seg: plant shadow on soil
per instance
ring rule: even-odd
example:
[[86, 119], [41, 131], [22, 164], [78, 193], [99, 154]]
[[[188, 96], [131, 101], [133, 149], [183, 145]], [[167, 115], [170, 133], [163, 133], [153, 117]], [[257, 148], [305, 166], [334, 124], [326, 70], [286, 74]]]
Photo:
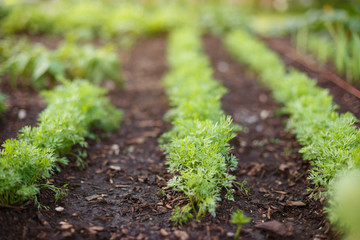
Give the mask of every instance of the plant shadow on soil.
[[[238, 182], [247, 181], [251, 192], [247, 196], [237, 187], [234, 201], [223, 200], [218, 206], [216, 219], [208, 215], [200, 222], [193, 221], [182, 227], [175, 228], [169, 220], [172, 208], [177, 204], [185, 203], [181, 195], [169, 189], [163, 189], [171, 176], [166, 170], [165, 157], [158, 146], [157, 139], [170, 125], [163, 121], [163, 116], [168, 109], [167, 99], [160, 81], [167, 70], [165, 51], [166, 47], [166, 38], [162, 36], [153, 38], [140, 40], [131, 51], [121, 51], [119, 54], [123, 64], [124, 77], [126, 81], [126, 90], [112, 89], [109, 95], [114, 104], [126, 112], [119, 131], [109, 134], [104, 134], [98, 131], [99, 139], [89, 141], [87, 162], [89, 166], [82, 172], [73, 162], [63, 167], [61, 172], [54, 175], [50, 180], [57, 186], [69, 183], [69, 195], [55, 203], [53, 193], [43, 189], [39, 199], [41, 203], [47, 205], [48, 209], [39, 210], [30, 204], [22, 208], [0, 208], [0, 239], [189, 239], [232, 239], [237, 228], [229, 223], [231, 213], [239, 208], [253, 221], [249, 224], [242, 227], [241, 239], [310, 239], [319, 238], [334, 239], [323, 211], [323, 204], [308, 198], [307, 188], [311, 186], [307, 179], [308, 164], [297, 152], [299, 146], [293, 135], [284, 131], [286, 117], [279, 117], [274, 114], [279, 107], [272, 99], [268, 90], [264, 88], [241, 66], [230, 59], [219, 39], [209, 36], [204, 37], [204, 49], [209, 56], [215, 70], [214, 74], [229, 90], [222, 100], [224, 111], [233, 117], [234, 121], [244, 126], [246, 131], [241, 132], [230, 142], [234, 148], [233, 153], [239, 158], [239, 167], [234, 173]], [[14, 137], [21, 126], [25, 124], [18, 119], [17, 110], [24, 107], [18, 98], [12, 96], [9, 100], [10, 108], [0, 129], [2, 138]], [[35, 93], [27, 93], [36, 102], [30, 102], [25, 106], [28, 113], [27, 124], [35, 125], [37, 114], [45, 107]], [[280, 229], [267, 229], [259, 223], [275, 220], [281, 223]], [[60, 212], [55, 210], [59, 205], [65, 209]], [[293, 206], [300, 203], [306, 206]]]

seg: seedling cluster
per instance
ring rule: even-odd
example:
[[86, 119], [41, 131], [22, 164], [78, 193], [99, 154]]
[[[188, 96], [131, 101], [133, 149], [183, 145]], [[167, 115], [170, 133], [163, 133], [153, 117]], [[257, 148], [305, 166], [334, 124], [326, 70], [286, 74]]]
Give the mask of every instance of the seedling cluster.
[[[230, 52], [240, 61], [249, 65], [258, 75], [260, 80], [272, 90], [274, 98], [283, 105], [282, 111], [289, 115], [288, 128], [295, 133], [298, 141], [304, 147], [300, 150], [304, 159], [309, 160], [313, 167], [310, 171], [309, 178], [315, 185], [311, 195], [315, 197], [330, 197], [327, 210], [333, 223], [340, 222], [344, 224], [351, 222], [347, 214], [343, 214], [337, 206], [346, 206], [346, 199], [352, 199], [351, 195], [342, 195], [339, 199], [337, 188], [332, 186], [338, 182], [334, 179], [347, 175], [349, 170], [356, 169], [359, 163], [360, 155], [359, 129], [353, 125], [358, 121], [351, 113], [340, 114], [336, 112], [337, 108], [327, 90], [317, 87], [315, 81], [303, 74], [293, 69], [287, 72], [284, 64], [278, 56], [266, 47], [264, 43], [242, 30], [238, 30], [229, 33], [224, 40]], [[351, 223], [347, 228], [350, 233], [356, 230]]]
[[88, 146], [85, 138], [92, 136], [91, 129], [95, 127], [100, 127], [107, 131], [113, 130], [117, 128], [122, 117], [122, 113], [109, 103], [108, 99], [104, 97], [106, 91], [86, 81], [77, 80], [73, 82], [64, 81], [64, 85], [56, 87], [54, 90], [42, 92], [48, 106], [40, 115], [37, 127], [31, 127], [27, 126], [21, 129], [17, 139], [12, 139], [6, 140], [0, 153], [0, 204], [20, 204], [27, 200], [35, 200], [41, 186], [42, 179], [46, 179], [50, 177], [59, 166], [58, 164], [66, 164], [68, 161], [66, 157], [68, 153], [77, 156], [79, 161], [84, 153], [71, 148], [78, 143], [82, 147]]
[[96, 48], [91, 45], [82, 45], [74, 43], [69, 40], [61, 44], [55, 50], [51, 50], [40, 44], [36, 45], [32, 44], [26, 39], [17, 40], [9, 38], [0, 40], [0, 59], [5, 59], [0, 64], [0, 74], [10, 73], [10, 83], [15, 87], [19, 81], [26, 86], [31, 86], [38, 89], [53, 87], [58, 79], [66, 77], [70, 79], [77, 78], [85, 78], [96, 84], [105, 79], [113, 81], [119, 85], [122, 85], [122, 78], [120, 62], [117, 56], [114, 52], [114, 47], [110, 45], [100, 48]]
[[164, 83], [166, 87], [172, 109], [168, 112], [167, 117], [172, 123], [174, 127], [162, 136], [163, 147], [167, 155], [167, 163], [169, 167], [169, 171], [176, 175], [169, 181], [168, 186], [184, 193], [190, 202], [186, 205], [176, 208], [171, 219], [180, 225], [186, 222], [194, 215], [198, 221], [208, 212], [215, 216], [217, 204], [221, 199], [220, 194], [221, 189], [225, 188], [227, 192], [225, 197], [233, 200], [233, 190], [232, 185], [235, 177], [229, 174], [229, 170], [234, 170], [237, 165], [237, 160], [233, 155], [229, 155], [231, 148], [228, 141], [235, 136], [235, 132], [241, 128], [232, 124], [231, 116], [225, 116], [221, 108], [220, 98], [226, 91], [212, 76], [212, 71], [209, 61], [201, 51], [201, 35], [198, 30], [189, 28], [181, 28], [170, 33], [168, 40], [168, 59], [170, 66], [170, 71], [165, 78]]

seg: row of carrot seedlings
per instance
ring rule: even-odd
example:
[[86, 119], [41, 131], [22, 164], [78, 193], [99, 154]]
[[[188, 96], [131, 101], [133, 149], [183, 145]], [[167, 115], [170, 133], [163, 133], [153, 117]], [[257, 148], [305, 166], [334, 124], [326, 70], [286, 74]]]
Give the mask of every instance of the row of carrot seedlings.
[[20, 130], [17, 139], [8, 139], [2, 144], [3, 148], [0, 153], [0, 203], [3, 205], [23, 204], [26, 200], [32, 200], [39, 205], [37, 199], [37, 195], [42, 187], [50, 188], [58, 194], [62, 191], [46, 181], [54, 172], [55, 170], [59, 170], [58, 164], [66, 164], [69, 156], [76, 156], [78, 164], [84, 164], [81, 158], [86, 156], [86, 152], [72, 147], [75, 145], [86, 147], [87, 143], [85, 138], [94, 136], [90, 129], [97, 128], [101, 128], [107, 131], [113, 130], [117, 128], [122, 117], [122, 112], [114, 107], [105, 96], [106, 90], [96, 86], [86, 81], [79, 80], [72, 82], [64, 80], [63, 85], [59, 86], [52, 90], [41, 92], [47, 104], [47, 108], [40, 114], [37, 126], [35, 127], [26, 126]]
[[308, 177], [314, 185], [312, 192], [313, 197], [327, 199], [326, 211], [331, 222], [344, 232], [347, 239], [359, 239], [360, 233], [358, 226], [360, 222], [360, 173], [359, 169], [360, 151], [360, 131], [354, 124], [359, 121], [350, 113], [341, 114], [336, 111], [338, 107], [333, 102], [328, 90], [317, 87], [315, 81], [294, 69], [287, 70], [285, 65], [277, 54], [267, 48], [264, 43], [242, 30], [235, 30], [225, 35], [225, 43], [230, 53], [239, 61], [247, 64], [251, 69], [257, 73], [262, 83], [271, 89], [274, 97], [277, 101], [283, 104], [282, 111], [290, 116], [286, 127], [296, 134], [298, 142], [303, 146], [300, 151], [304, 159], [309, 160], [312, 166]]
[[233, 124], [230, 116], [226, 116], [221, 108], [220, 98], [226, 93], [226, 89], [212, 77], [213, 72], [208, 59], [202, 51], [202, 39], [201, 34], [198, 30], [191, 28], [182, 28], [172, 31], [168, 38], [168, 59], [170, 70], [164, 79], [164, 83], [172, 108], [166, 115], [166, 119], [172, 122], [173, 128], [162, 135], [160, 141], [167, 155], [168, 170], [175, 176], [168, 182], [168, 186], [184, 194], [189, 201], [184, 207], [177, 206], [173, 212], [171, 219], [178, 224], [183, 224], [195, 216], [198, 221], [208, 212], [215, 217], [218, 202], [221, 201], [221, 190], [226, 189], [225, 199], [233, 199], [234, 190], [232, 186], [235, 182], [235, 177], [228, 172], [237, 168], [237, 160], [234, 156], [229, 154], [231, 148], [228, 142], [235, 136], [235, 132], [242, 128]]

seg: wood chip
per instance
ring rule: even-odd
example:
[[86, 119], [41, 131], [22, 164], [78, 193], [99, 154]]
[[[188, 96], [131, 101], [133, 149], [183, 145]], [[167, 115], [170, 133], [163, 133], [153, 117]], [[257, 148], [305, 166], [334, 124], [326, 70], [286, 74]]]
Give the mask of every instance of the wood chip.
[[100, 226], [91, 226], [93, 227], [89, 227], [88, 230], [90, 234], [95, 234], [100, 231], [103, 231], [104, 229], [104, 227]]
[[297, 183], [293, 182], [289, 184], [288, 183], [288, 187], [292, 187], [296, 185], [296, 184]]
[[138, 138], [134, 138], [126, 141], [126, 144], [132, 144], [130, 145], [137, 144], [143, 144], [145, 142], [146, 138], [147, 137], [136, 137]]
[[288, 193], [280, 190], [274, 190], [274, 192], [285, 195]]
[[100, 197], [100, 195], [96, 194], [89, 196], [85, 198], [87, 201], [91, 201], [96, 199]]
[[270, 221], [271, 217], [271, 211], [272, 213], [270, 206], [267, 211], [267, 217]]
[[279, 201], [282, 202], [284, 200], [285, 196], [286, 195], [282, 195], [279, 197]]
[[264, 193], [268, 193], [268, 192], [265, 188], [261, 187], [259, 188], [259, 192]]
[[286, 201], [286, 205], [291, 206], [297, 207], [301, 207], [306, 206], [306, 205], [307, 204], [302, 201], [288, 201], [290, 200]]
[[130, 185], [112, 185], [116, 188], [125, 188], [130, 187]]
[[111, 165], [110, 164], [109, 169], [116, 171], [120, 171], [121, 169], [121, 167], [116, 165]]
[[66, 222], [62, 221], [58, 223], [61, 225], [61, 229], [66, 230], [67, 230], [73, 227], [72, 225]]
[[285, 237], [292, 236], [293, 234], [293, 232], [289, 231], [285, 224], [278, 222], [280, 221], [273, 220], [271, 221], [262, 223], [258, 223], [255, 225], [255, 229], [256, 228], [271, 232], [277, 235]]
[[161, 236], [165, 237], [169, 235], [169, 233], [164, 229], [160, 229], [160, 232]]
[[184, 231], [177, 230], [176, 229], [174, 233], [177, 238], [181, 240], [187, 240], [189, 239], [189, 235]]

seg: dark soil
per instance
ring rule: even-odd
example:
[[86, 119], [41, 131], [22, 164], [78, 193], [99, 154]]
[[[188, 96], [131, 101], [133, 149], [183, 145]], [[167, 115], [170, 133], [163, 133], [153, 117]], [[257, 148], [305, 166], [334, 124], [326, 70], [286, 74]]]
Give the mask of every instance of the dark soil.
[[[279, 106], [273, 101], [268, 90], [264, 88], [239, 65], [229, 58], [218, 38], [207, 36], [204, 40], [204, 48], [211, 60], [215, 70], [215, 75], [229, 90], [222, 102], [226, 113], [233, 116], [233, 120], [246, 128], [230, 142], [234, 148], [233, 152], [239, 159], [239, 167], [234, 173], [238, 182], [247, 181], [246, 187], [250, 188], [248, 197], [238, 186], [235, 195], [235, 201], [224, 200], [219, 205], [215, 219], [208, 215], [200, 222], [193, 221], [182, 227], [175, 228], [169, 220], [172, 208], [183, 202], [181, 194], [166, 188], [166, 181], [172, 177], [166, 172], [165, 157], [158, 146], [157, 138], [170, 126], [163, 121], [163, 116], [168, 109], [167, 100], [161, 85], [161, 79], [167, 70], [165, 54], [166, 41], [163, 36], [139, 41], [131, 51], [119, 53], [123, 63], [123, 70], [126, 81], [126, 90], [113, 89], [110, 94], [113, 103], [126, 111], [120, 130], [111, 134], [100, 134], [99, 139], [90, 141], [87, 160], [88, 166], [83, 172], [72, 163], [62, 167], [62, 171], [50, 179], [57, 187], [69, 183], [69, 195], [55, 203], [53, 194], [47, 190], [43, 190], [39, 198], [40, 202], [48, 206], [48, 209], [39, 210], [30, 203], [21, 208], [0, 208], [0, 239], [7, 239], [232, 239], [237, 228], [229, 223], [230, 214], [237, 209], [241, 209], [252, 219], [251, 223], [243, 226], [242, 239], [335, 239], [323, 212], [323, 203], [308, 198], [307, 188], [312, 186], [307, 180], [308, 162], [304, 161], [296, 151], [300, 148], [293, 135], [284, 131], [286, 117], [278, 117], [275, 113]], [[34, 102], [14, 96], [9, 99], [9, 112], [3, 117], [0, 132], [2, 139], [16, 136], [16, 131], [26, 124], [35, 124], [37, 115], [44, 106], [35, 93], [24, 92], [25, 97], [32, 97]], [[25, 108], [27, 112], [26, 120], [18, 120], [18, 108]], [[65, 209], [59, 212], [54, 209], [59, 206]]]
[[7, 84], [5, 79], [0, 85], [2, 94], [3, 92], [7, 96], [6, 103], [8, 107], [8, 111], [4, 112], [0, 117], [0, 142], [3, 143], [7, 139], [12, 138], [16, 138], [18, 132], [23, 126], [28, 125], [35, 125], [38, 117], [38, 113], [45, 107], [45, 105], [42, 100], [38, 93], [34, 91], [29, 89], [23, 90], [13, 88]]

